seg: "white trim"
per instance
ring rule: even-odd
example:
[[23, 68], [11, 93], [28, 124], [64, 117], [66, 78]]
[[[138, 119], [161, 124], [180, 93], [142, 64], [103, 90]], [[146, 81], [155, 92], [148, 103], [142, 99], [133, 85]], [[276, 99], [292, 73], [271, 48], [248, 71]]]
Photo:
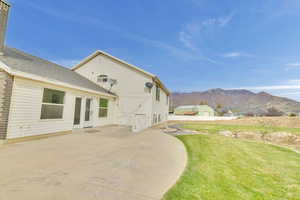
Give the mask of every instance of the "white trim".
[[[40, 114], [40, 119], [41, 121], [48, 120], [64, 120], [65, 110], [65, 99], [66, 93], [65, 91], [57, 90], [45, 87], [43, 87], [42, 95], [41, 110]], [[61, 106], [63, 109], [62, 113], [62, 117], [60, 118], [48, 119], [50, 118], [42, 119], [41, 116], [42, 118], [43, 105], [59, 106]], [[62, 92], [64, 93], [63, 102], [62, 104], [50, 103], [43, 102], [45, 93], [45, 89], [52, 90], [53, 92], [53, 90], [57, 91]]]
[[[93, 112], [94, 112], [93, 108], [94, 98], [89, 96], [85, 96], [84, 101], [84, 105], [83, 120], [83, 127], [86, 128], [90, 127], [94, 127], [94, 121]], [[87, 122], [86, 119], [86, 110], [87, 112], [86, 106], [87, 100], [90, 100], [89, 120]]]
[[42, 104], [49, 105], [62, 106], [66, 105], [65, 104], [61, 104], [49, 103], [43, 103], [42, 101]]
[[0, 60], [0, 69], [2, 69], [8, 73], [11, 74], [11, 68], [7, 66], [7, 65]]
[[[97, 112], [98, 110], [98, 116], [97, 114], [98, 118], [99, 119], [107, 119], [108, 118], [108, 114], [109, 108], [110, 100], [106, 98], [101, 98], [101, 96], [98, 100], [98, 104], [97, 109], [98, 107]], [[101, 107], [100, 104], [101, 99], [103, 99], [107, 100], [107, 107]], [[100, 115], [100, 109], [107, 110], [106, 116], [101, 116], [100, 118], [99, 113]]]
[[[83, 127], [83, 122], [82, 124], [83, 120], [82, 119], [84, 111], [83, 110], [84, 103], [83, 102], [84, 96], [80, 96], [76, 95], [75, 97], [74, 106], [74, 113], [73, 117], [72, 124], [73, 129], [78, 129]], [[81, 99], [80, 111], [80, 115], [79, 124], [74, 124], [75, 113], [76, 107], [76, 99], [79, 98]]]
[[103, 51], [98, 50], [94, 52], [94, 53], [87, 57], [82, 61], [78, 64], [71, 68], [71, 70], [75, 71], [76, 69], [80, 67], [87, 62], [99, 55], [101, 55], [101, 54], [111, 58], [112, 59], [117, 61], [130, 67], [147, 75], [151, 77], [155, 77], [155, 75], [144, 70], [143, 70], [140, 68], [131, 64], [130, 64], [127, 62], [111, 55], [112, 54], [107, 53]]

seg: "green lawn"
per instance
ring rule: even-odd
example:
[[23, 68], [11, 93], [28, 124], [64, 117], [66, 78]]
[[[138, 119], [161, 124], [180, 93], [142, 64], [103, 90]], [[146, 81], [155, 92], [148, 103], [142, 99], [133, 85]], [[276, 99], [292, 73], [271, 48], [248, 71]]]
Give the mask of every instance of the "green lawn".
[[[165, 195], [164, 200], [246, 200], [300, 200], [300, 154], [291, 151], [280, 147], [254, 142], [233, 139], [214, 134], [207, 135], [177, 136], [186, 146], [189, 156], [189, 162], [186, 170], [177, 184]], [[229, 130], [227, 126], [225, 130]]]
[[215, 133], [219, 133], [217, 132], [226, 130], [235, 132], [244, 131], [258, 131], [263, 133], [278, 132], [287, 132], [296, 134], [300, 134], [300, 128], [294, 128], [278, 127], [258, 125], [232, 125], [212, 124], [200, 124], [192, 123], [190, 124], [186, 124], [186, 125], [182, 127], [188, 129], [196, 130], [200, 132]]

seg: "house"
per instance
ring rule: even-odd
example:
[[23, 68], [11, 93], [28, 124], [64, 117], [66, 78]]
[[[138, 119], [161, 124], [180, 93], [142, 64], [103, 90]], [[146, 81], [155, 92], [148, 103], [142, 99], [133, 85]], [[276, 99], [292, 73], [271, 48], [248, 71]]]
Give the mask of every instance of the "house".
[[215, 116], [215, 112], [214, 109], [207, 105], [187, 105], [183, 106], [180, 106], [176, 108], [175, 107], [174, 114], [177, 115], [183, 115], [206, 116]]
[[132, 127], [133, 131], [139, 131], [156, 124], [167, 120], [169, 97], [169, 91], [156, 76], [128, 63], [103, 52], [98, 51], [75, 66], [72, 70], [13, 48], [4, 45], [6, 28], [10, 5], [5, 0], [0, 0], [0, 120], [0, 140], [10, 139], [49, 134], [67, 132], [77, 128], [94, 127], [108, 125], [124, 125]]
[[97, 51], [72, 68], [72, 70], [102, 87], [118, 95], [118, 99], [116, 103], [116, 114], [115, 119], [117, 124], [125, 125], [134, 124], [133, 129], [139, 130], [167, 120], [169, 107], [169, 97], [170, 93], [158, 77], [137, 67], [115, 57], [102, 51]]

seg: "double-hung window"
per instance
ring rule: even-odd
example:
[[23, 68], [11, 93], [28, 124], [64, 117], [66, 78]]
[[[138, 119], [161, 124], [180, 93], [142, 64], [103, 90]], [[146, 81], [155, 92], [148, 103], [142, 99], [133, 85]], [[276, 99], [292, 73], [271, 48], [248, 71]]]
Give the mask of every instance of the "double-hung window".
[[156, 85], [156, 101], [160, 101], [160, 89], [158, 85]]
[[99, 105], [99, 118], [104, 118], [108, 116], [108, 99], [100, 98]]
[[64, 102], [65, 92], [62, 91], [45, 88], [44, 88], [42, 104], [41, 113], [41, 119], [61, 119], [63, 118]]

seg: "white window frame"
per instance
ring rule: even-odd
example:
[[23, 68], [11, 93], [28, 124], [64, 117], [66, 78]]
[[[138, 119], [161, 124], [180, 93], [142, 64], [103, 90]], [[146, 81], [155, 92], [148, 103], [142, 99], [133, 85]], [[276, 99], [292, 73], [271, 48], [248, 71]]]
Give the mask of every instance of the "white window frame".
[[[99, 98], [98, 111], [98, 118], [108, 118], [109, 104], [109, 99], [105, 98]], [[107, 107], [101, 107], [100, 104], [101, 99], [103, 99], [107, 100]], [[100, 109], [104, 109], [107, 110], [106, 114], [107, 112], [106, 116], [100, 116]]]
[[[64, 112], [65, 100], [66, 92], [61, 90], [54, 89], [48, 88], [43, 88], [43, 92], [41, 106], [40, 120], [60, 120], [64, 118]], [[62, 112], [62, 117], [60, 118], [51, 119], [47, 118], [48, 119], [42, 119], [42, 106], [44, 105], [50, 105], [59, 106], [63, 107]], [[45, 103], [43, 102], [44, 98], [45, 89], [59, 91], [64, 93], [63, 102], [62, 104], [49, 103]]]
[[169, 105], [169, 95], [166, 95], [166, 105]]
[[160, 93], [160, 88], [157, 84], [156, 87], [156, 101], [159, 102], [160, 102], [160, 101], [161, 93], [160, 95], [161, 91]]

